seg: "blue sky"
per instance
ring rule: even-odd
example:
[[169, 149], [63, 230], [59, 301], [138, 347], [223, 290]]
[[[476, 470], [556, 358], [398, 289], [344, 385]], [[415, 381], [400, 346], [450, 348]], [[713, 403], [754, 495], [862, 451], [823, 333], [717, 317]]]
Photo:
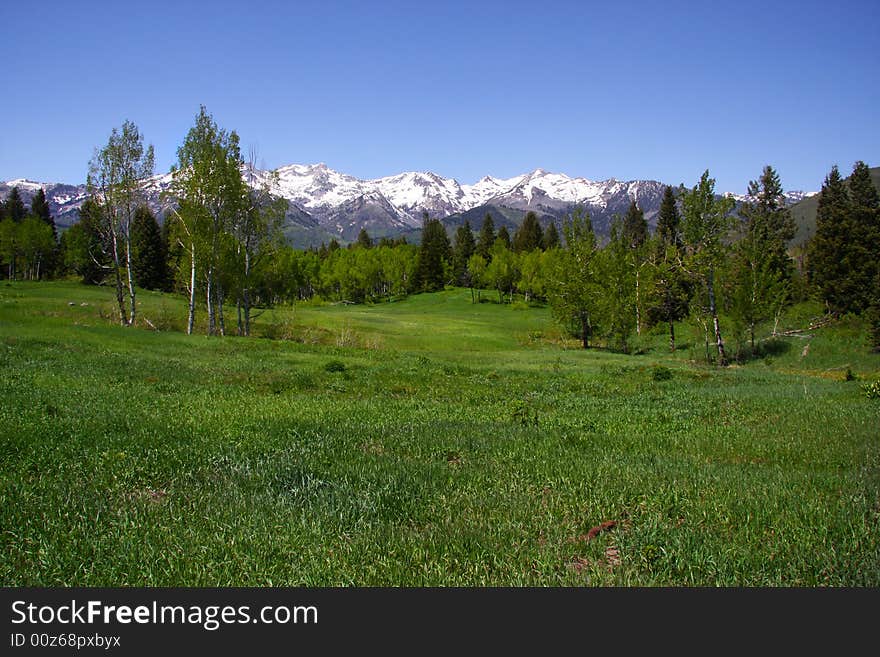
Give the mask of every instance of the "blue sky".
[[0, 180], [23, 177], [43, 181], [84, 182], [91, 153], [127, 118], [135, 122], [156, 150], [157, 171], [168, 171], [202, 103], [222, 127], [238, 131], [245, 151], [255, 146], [262, 166], [320, 162], [363, 179], [409, 170], [430, 170], [468, 184], [487, 174], [505, 178], [538, 168], [594, 179], [651, 179], [693, 185], [708, 167], [720, 191], [742, 192], [767, 163], [777, 168], [786, 189], [817, 190], [833, 163], [849, 174], [856, 159], [880, 166], [880, 83], [880, 2], [512, 2], [187, 2], [69, 2], [11, 3], [3, 8], [0, 53], [3, 69], [0, 109]]

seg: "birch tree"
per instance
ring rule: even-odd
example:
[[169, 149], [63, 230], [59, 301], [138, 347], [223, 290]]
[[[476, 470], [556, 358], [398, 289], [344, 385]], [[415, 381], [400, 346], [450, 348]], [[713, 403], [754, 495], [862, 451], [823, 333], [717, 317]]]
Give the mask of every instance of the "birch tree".
[[245, 174], [249, 184], [243, 205], [235, 220], [233, 228], [240, 271], [236, 302], [239, 335], [250, 336], [250, 331], [254, 269], [272, 245], [282, 242], [281, 228], [288, 206], [288, 201], [282, 198], [274, 197], [271, 192], [272, 186], [278, 182], [278, 172], [270, 172], [262, 181], [256, 177], [256, 152], [252, 149]]
[[218, 331], [217, 305], [222, 302], [223, 291], [217, 287], [217, 270], [222, 257], [223, 236], [230, 231], [245, 203], [246, 186], [242, 176], [242, 163], [238, 134], [220, 129], [202, 105], [195, 122], [178, 151], [178, 163], [172, 168], [172, 194], [177, 198], [179, 206], [178, 214], [188, 236], [191, 265], [190, 306], [189, 329], [191, 333], [195, 307], [194, 296], [199, 242], [204, 242], [204, 258], [199, 265], [204, 273], [206, 303], [208, 318], [207, 334], [214, 336]]
[[[120, 322], [124, 326], [134, 325], [136, 316], [136, 295], [132, 262], [132, 226], [136, 209], [145, 202], [145, 188], [154, 171], [154, 151], [152, 145], [144, 148], [143, 137], [134, 123], [126, 120], [120, 129], [114, 128], [106, 145], [95, 152], [89, 166], [87, 185], [90, 194], [102, 208], [102, 231], [112, 264]], [[125, 286], [128, 291], [129, 309], [126, 313]]]
[[712, 326], [719, 364], [725, 367], [728, 363], [718, 313], [718, 302], [716, 294], [716, 276], [719, 266], [724, 262], [725, 246], [722, 240], [728, 235], [732, 223], [731, 212], [735, 203], [732, 197], [717, 197], [714, 191], [715, 182], [706, 170], [701, 177], [700, 182], [689, 190], [683, 190], [681, 195], [682, 217], [682, 231], [688, 262], [688, 267], [704, 287], [707, 301], [707, 310]]
[[573, 321], [578, 326], [583, 348], [589, 348], [593, 325], [592, 316], [596, 309], [599, 292], [596, 273], [596, 240], [589, 214], [578, 207], [570, 218], [563, 224], [563, 233], [565, 237], [565, 248], [552, 251], [558, 255], [552, 260], [552, 269], [548, 278], [547, 292], [552, 311], [559, 321], [570, 326]]

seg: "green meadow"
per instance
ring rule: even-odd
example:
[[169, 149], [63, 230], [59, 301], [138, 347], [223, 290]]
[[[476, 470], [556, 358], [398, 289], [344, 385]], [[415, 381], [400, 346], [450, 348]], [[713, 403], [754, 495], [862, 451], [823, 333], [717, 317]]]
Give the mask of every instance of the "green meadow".
[[[469, 290], [453, 289], [377, 305], [304, 305], [266, 310], [255, 321], [256, 338], [211, 338], [181, 333], [187, 309], [181, 297], [141, 291], [138, 327], [114, 325], [112, 290], [70, 283], [3, 282], [0, 293], [0, 583], [8, 586], [880, 586], [880, 399], [869, 398], [863, 386], [880, 378], [880, 356], [866, 353], [863, 326], [856, 319], [764, 343], [763, 357], [724, 369], [705, 365], [701, 337], [685, 323], [677, 328], [682, 348], [670, 355], [662, 329], [641, 338], [636, 356], [581, 349], [554, 325], [547, 308], [472, 302]], [[783, 319], [780, 330], [807, 326], [821, 309], [801, 304]]]

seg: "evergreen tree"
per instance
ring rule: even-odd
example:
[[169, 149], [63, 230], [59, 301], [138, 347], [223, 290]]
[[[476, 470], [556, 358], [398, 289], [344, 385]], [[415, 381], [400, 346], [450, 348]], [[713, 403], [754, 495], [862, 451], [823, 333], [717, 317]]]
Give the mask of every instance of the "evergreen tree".
[[331, 253], [341, 248], [339, 243], [336, 238], [332, 238], [327, 246], [328, 253]]
[[861, 298], [854, 300], [854, 306], [858, 309], [867, 308], [872, 302], [871, 291], [875, 280], [880, 271], [880, 197], [871, 177], [870, 170], [864, 162], [859, 161], [854, 164], [853, 171], [848, 181], [853, 213], [851, 221], [853, 232], [853, 242], [851, 246], [856, 252], [853, 259], [860, 264], [860, 268], [852, 273], [856, 280], [856, 285], [861, 288]]
[[161, 230], [155, 217], [147, 206], [141, 204], [135, 212], [132, 227], [132, 265], [134, 269], [134, 278], [136, 285], [146, 289], [157, 290], [166, 290], [168, 283], [167, 259], [168, 255], [166, 245]]
[[746, 231], [758, 242], [765, 253], [768, 268], [785, 283], [790, 283], [793, 273], [793, 264], [787, 252], [788, 244], [795, 236], [796, 228], [792, 215], [786, 204], [779, 176], [771, 166], [767, 165], [763, 169], [761, 177], [756, 181], [750, 181], [748, 188], [749, 201], [743, 206], [741, 213], [746, 221]]
[[648, 226], [642, 210], [638, 207], [637, 203], [633, 198], [623, 221], [620, 237], [627, 246], [627, 248], [635, 250], [641, 248], [647, 240], [648, 236]]
[[[501, 244], [504, 248], [509, 250], [511, 247], [511, 239], [508, 231], [506, 227], [502, 225], [497, 234], [495, 240], [495, 244]], [[495, 246], [493, 245], [493, 251]], [[490, 251], [491, 256], [492, 251]]]
[[548, 225], [544, 233], [542, 244], [542, 249], [546, 251], [560, 246], [559, 234], [555, 224], [556, 223], [551, 221]]
[[494, 223], [491, 214], [487, 212], [482, 225], [476, 244], [476, 252], [480, 255], [488, 262], [491, 257], [491, 250], [496, 238]]
[[530, 210], [526, 215], [522, 223], [515, 233], [513, 240], [513, 250], [518, 253], [530, 252], [536, 249], [541, 248], [543, 240], [543, 232], [536, 214]]
[[667, 247], [672, 246], [677, 247], [681, 246], [681, 222], [674, 190], [672, 186], [666, 186], [659, 210], [657, 224], [657, 235], [660, 240], [660, 244], [664, 252]]
[[364, 227], [359, 232], [356, 243], [359, 247], [368, 249], [373, 247], [373, 241]]
[[44, 265], [46, 274], [50, 275], [56, 270], [59, 261], [58, 242], [58, 234], [57, 227], [51, 213], [43, 188], [41, 186], [37, 191], [31, 202], [31, 214], [38, 218], [50, 227], [54, 242], [56, 246], [51, 253], [47, 254]]
[[751, 351], [755, 349], [755, 329], [758, 324], [778, 314], [789, 299], [794, 266], [786, 251], [788, 243], [795, 235], [795, 223], [786, 205], [778, 174], [769, 165], [764, 167], [760, 180], [750, 182], [748, 188], [748, 200], [739, 211], [744, 220], [744, 236], [733, 246], [733, 258], [731, 264], [733, 289], [730, 295], [730, 309], [738, 335], [748, 332]]
[[816, 219], [816, 232], [810, 244], [808, 255], [808, 273], [811, 281], [818, 289], [829, 310], [833, 313], [842, 313], [861, 310], [860, 303], [865, 291], [857, 273], [862, 270], [864, 254], [863, 247], [854, 243], [857, 233], [853, 224], [853, 206], [847, 186], [841, 177], [835, 165], [824, 181], [818, 200]]
[[430, 219], [425, 212], [423, 216], [422, 238], [419, 253], [419, 261], [418, 278], [422, 289], [427, 292], [442, 290], [447, 279], [447, 269], [450, 265], [451, 249], [446, 231], [439, 219]]
[[7, 216], [14, 222], [18, 223], [24, 220], [27, 214], [26, 209], [17, 186], [14, 186], [10, 191], [5, 204], [5, 211]]
[[31, 213], [39, 218], [51, 227], [53, 235], [57, 242], [57, 227], [51, 213], [43, 188], [39, 188], [31, 202]]
[[453, 252], [453, 274], [458, 285], [465, 285], [468, 283], [467, 278], [468, 273], [467, 264], [471, 256], [475, 253], [476, 247], [475, 239], [472, 231], [469, 222], [465, 220], [465, 223], [457, 228], [454, 241]]

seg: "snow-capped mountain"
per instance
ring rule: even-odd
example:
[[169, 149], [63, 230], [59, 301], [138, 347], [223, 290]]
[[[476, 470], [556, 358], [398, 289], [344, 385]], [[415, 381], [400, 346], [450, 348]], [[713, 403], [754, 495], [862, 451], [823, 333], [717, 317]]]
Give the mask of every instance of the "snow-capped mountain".
[[[801, 201], [806, 198], [816, 195], [819, 192], [789, 191], [783, 192], [783, 197], [787, 206], [790, 206]], [[740, 203], [755, 200], [750, 195], [740, 195], [731, 193], [727, 195], [730, 196]]]
[[[645, 212], [649, 225], [653, 225], [665, 185], [661, 182], [648, 180], [620, 181], [613, 179], [594, 181], [539, 169], [508, 179], [486, 176], [470, 186], [431, 172], [409, 172], [367, 181], [334, 170], [322, 163], [309, 165], [293, 164], [276, 169], [277, 177], [270, 179], [270, 172], [257, 169], [243, 171], [244, 178], [252, 187], [270, 181], [272, 192], [290, 201], [288, 221], [299, 245], [320, 243], [334, 237], [352, 241], [363, 227], [374, 237], [404, 233], [419, 229], [424, 212], [433, 218], [447, 219], [448, 226], [472, 218], [472, 228], [488, 212], [496, 216], [496, 222], [514, 227], [528, 211], [534, 211], [544, 223], [563, 217], [577, 204], [589, 211], [598, 232], [604, 232], [614, 215], [625, 213], [631, 201], [636, 200]], [[69, 226], [77, 220], [79, 208], [88, 195], [85, 185], [42, 183], [20, 179], [0, 183], [0, 198], [5, 198], [12, 187], [17, 186], [26, 203], [41, 186], [59, 226]], [[172, 203], [161, 195], [171, 184], [171, 174], [154, 175], [147, 187], [149, 205], [162, 217]], [[791, 203], [809, 195], [803, 192], [788, 192], [787, 197]]]

